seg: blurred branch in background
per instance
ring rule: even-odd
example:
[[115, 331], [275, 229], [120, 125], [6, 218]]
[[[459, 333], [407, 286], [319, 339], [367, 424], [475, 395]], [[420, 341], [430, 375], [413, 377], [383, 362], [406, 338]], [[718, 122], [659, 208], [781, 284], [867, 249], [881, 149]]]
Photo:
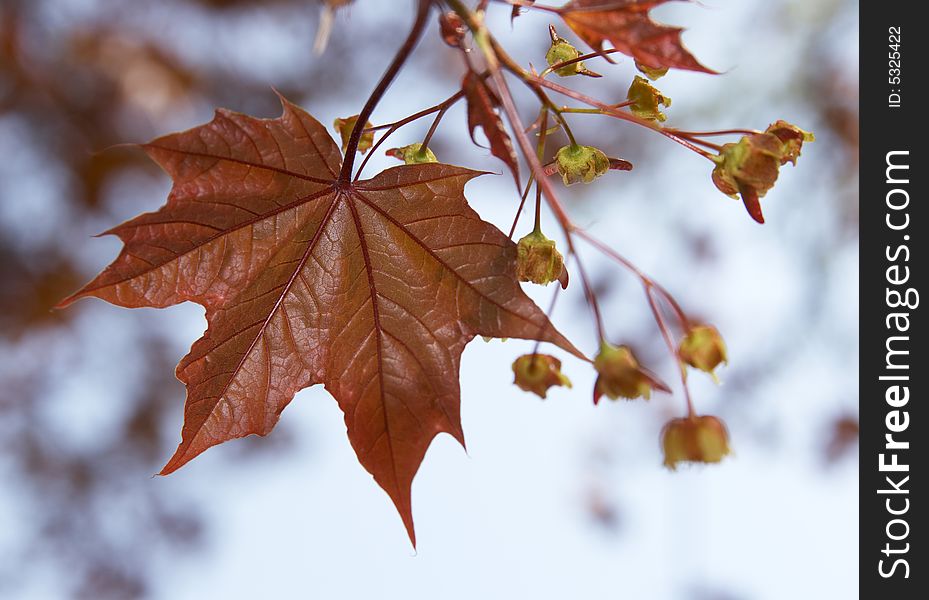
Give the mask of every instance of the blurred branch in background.
[[[83, 232], [123, 219], [147, 198], [114, 194], [128, 182], [151, 181], [159, 174], [141, 152], [112, 146], [146, 139], [183, 123], [204, 107], [223, 105], [274, 111], [274, 96], [261, 76], [226, 61], [224, 44], [185, 42], [177, 20], [189, 17], [206, 42], [260, 10], [312, 30], [317, 8], [301, 0], [256, 3], [228, 0], [139, 3], [101, 1], [77, 3], [60, 0], [4, 0], [0, 5], [0, 219], [0, 470], [6, 483], [0, 491], [0, 597], [11, 598], [30, 593], [38, 597], [135, 598], [150, 595], [152, 573], [158, 562], [199, 550], [203, 543], [204, 509], [192, 496], [170, 495], [149, 479], [173, 449], [184, 388], [171, 376], [180, 349], [172, 334], [144, 324], [108, 334], [119, 325], [105, 310], [86, 318], [89, 307], [57, 312], [50, 308], [79, 283], [94, 260]], [[90, 355], [111, 356], [115, 371], [126, 371], [132, 382], [123, 388], [86, 393]], [[274, 77], [276, 86], [295, 97], [310, 69], [297, 69], [287, 77]], [[97, 413], [104, 404], [116, 408], [98, 429], [85, 415]], [[295, 44], [310, 47], [303, 30], [289, 30]]]

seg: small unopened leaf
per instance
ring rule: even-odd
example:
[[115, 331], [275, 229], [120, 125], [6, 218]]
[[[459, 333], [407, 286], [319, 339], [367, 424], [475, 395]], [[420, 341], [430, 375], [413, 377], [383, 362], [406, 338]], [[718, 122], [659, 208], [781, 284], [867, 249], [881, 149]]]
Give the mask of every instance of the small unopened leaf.
[[519, 174], [518, 159], [509, 136], [496, 109], [500, 105], [500, 101], [481, 76], [473, 71], [469, 71], [461, 84], [467, 101], [468, 125], [472, 141], [474, 141], [474, 130], [480, 125], [490, 144], [491, 153], [505, 163], [510, 168], [517, 186], [519, 188]]

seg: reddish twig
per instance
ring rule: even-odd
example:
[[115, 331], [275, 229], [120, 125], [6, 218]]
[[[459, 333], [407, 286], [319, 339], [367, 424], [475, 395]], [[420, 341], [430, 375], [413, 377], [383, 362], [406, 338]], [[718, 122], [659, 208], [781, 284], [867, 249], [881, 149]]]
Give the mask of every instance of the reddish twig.
[[338, 179], [340, 186], [350, 183], [357, 148], [369, 117], [407, 60], [423, 34], [433, 0], [418, 0], [418, 6], [415, 20], [407, 37], [360, 112], [349, 138], [342, 167]]

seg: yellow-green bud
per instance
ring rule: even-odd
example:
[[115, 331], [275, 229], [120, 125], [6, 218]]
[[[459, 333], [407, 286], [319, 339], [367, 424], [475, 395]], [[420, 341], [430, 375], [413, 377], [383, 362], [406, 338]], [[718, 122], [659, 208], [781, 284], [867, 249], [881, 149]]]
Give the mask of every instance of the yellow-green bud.
[[[572, 60], [579, 57], [580, 53], [574, 46], [563, 40], [552, 44], [546, 55], [546, 59], [549, 65], [553, 66], [562, 62]], [[584, 61], [578, 61], [556, 68], [553, 72], [562, 77], [577, 75], [584, 75], [590, 77], [601, 77], [601, 75], [589, 69], [584, 65]]]
[[720, 364], [727, 362], [727, 354], [725, 342], [715, 327], [708, 325], [699, 325], [690, 328], [690, 329], [680, 343], [678, 351], [680, 357], [686, 364], [711, 374], [716, 379], [714, 371]]
[[593, 398], [594, 404], [598, 404], [600, 399], [604, 395], [613, 400], [620, 398], [633, 399], [640, 397], [649, 399], [652, 388], [667, 392], [671, 390], [653, 374], [641, 366], [628, 346], [616, 346], [603, 342], [594, 362], [594, 367], [598, 374], [595, 384]]
[[[342, 143], [342, 152], [345, 154], [351, 134], [359, 115], [355, 115], [347, 118], [337, 118], [334, 122], [334, 128], [339, 132]], [[357, 147], [357, 151], [363, 154], [373, 146], [374, 131], [362, 133]], [[370, 121], [365, 124], [365, 128], [369, 128], [373, 126]]]
[[557, 249], [554, 241], [544, 236], [541, 232], [534, 231], [519, 240], [517, 246], [517, 276], [518, 280], [544, 285], [562, 278], [564, 270], [564, 262], [563, 257]]
[[[573, 60], [581, 56], [581, 53], [569, 42], [558, 35], [553, 26], [550, 26], [551, 45], [546, 55], [546, 61], [550, 67], [554, 66], [560, 63]], [[590, 70], [585, 67], [582, 60], [566, 65], [553, 70], [553, 72], [562, 77], [577, 75], [583, 75], [591, 77], [601, 77], [601, 75]]]
[[695, 416], [673, 419], [664, 426], [662, 433], [662, 445], [664, 456], [664, 465], [674, 471], [680, 462], [701, 463], [717, 463], [730, 453], [728, 432], [722, 421], [712, 416]]
[[553, 356], [542, 354], [527, 354], [516, 359], [512, 366], [515, 378], [514, 383], [522, 390], [534, 393], [544, 399], [549, 388], [556, 386], [572, 387], [569, 379], [561, 373], [561, 361]]
[[568, 145], [559, 149], [555, 157], [556, 168], [561, 175], [564, 183], [567, 186], [580, 182], [587, 184], [604, 174], [610, 169], [610, 160], [602, 151], [592, 146], [578, 145]]
[[432, 151], [427, 147], [423, 148], [421, 143], [414, 143], [403, 147], [390, 149], [386, 151], [386, 155], [394, 157], [403, 160], [406, 165], [413, 164], [434, 163], [438, 162], [436, 157]]
[[671, 107], [671, 99], [663, 94], [653, 86], [643, 77], [636, 75], [627, 93], [628, 100], [632, 102], [630, 109], [633, 114], [641, 118], [649, 120], [656, 120], [663, 123], [667, 117], [660, 110], [659, 106]]

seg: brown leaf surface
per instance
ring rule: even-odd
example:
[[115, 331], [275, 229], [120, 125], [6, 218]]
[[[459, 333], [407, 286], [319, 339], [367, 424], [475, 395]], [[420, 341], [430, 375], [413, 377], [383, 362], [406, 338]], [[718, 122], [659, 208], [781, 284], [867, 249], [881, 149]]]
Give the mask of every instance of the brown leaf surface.
[[496, 110], [500, 103], [494, 92], [487, 86], [485, 79], [470, 69], [462, 81], [462, 86], [467, 102], [468, 126], [472, 141], [474, 141], [474, 131], [479, 125], [482, 129], [490, 144], [491, 153], [505, 163], [510, 168], [517, 186], [519, 187], [519, 176], [518, 159], [509, 136], [500, 117]]
[[205, 306], [209, 328], [177, 366], [177, 377], [188, 386], [182, 441], [161, 474], [169, 474], [208, 448], [229, 439], [270, 432], [296, 391], [321, 382], [336, 399], [345, 414], [348, 435], [361, 463], [392, 498], [415, 545], [410, 494], [412, 480], [433, 437], [445, 431], [464, 443], [459, 414], [459, 366], [461, 350], [476, 335], [538, 339], [551, 342], [580, 357], [581, 353], [553, 328], [542, 311], [522, 292], [515, 278], [515, 245], [468, 207], [462, 188], [478, 172], [442, 164], [404, 165], [357, 183], [339, 185], [340, 151], [323, 126], [300, 108], [282, 99], [284, 113], [277, 119], [258, 119], [220, 109], [210, 123], [152, 141], [143, 148], [175, 181], [166, 205], [156, 212], [143, 214], [109, 231], [126, 244], [117, 259], [91, 282], [61, 304], [92, 295], [124, 307], [163, 307], [190, 300]]
[[595, 50], [601, 50], [606, 41], [618, 50], [634, 58], [640, 63], [653, 69], [674, 68], [710, 73], [716, 73], [702, 65], [683, 45], [681, 39], [683, 29], [657, 23], [650, 18], [649, 10], [671, 0], [572, 0], [558, 10], [567, 25], [590, 46]]

